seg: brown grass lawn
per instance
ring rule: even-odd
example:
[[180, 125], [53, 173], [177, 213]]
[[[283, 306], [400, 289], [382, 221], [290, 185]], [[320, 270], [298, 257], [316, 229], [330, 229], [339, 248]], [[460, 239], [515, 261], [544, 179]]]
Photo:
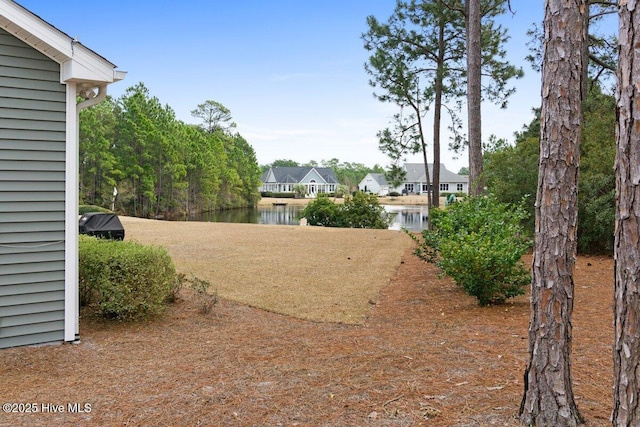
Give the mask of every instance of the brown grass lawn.
[[[411, 240], [400, 232], [247, 225], [163, 222], [123, 218], [128, 238], [167, 246], [179, 270], [207, 280], [218, 290], [221, 299], [210, 315], [202, 315], [194, 295], [186, 289], [161, 318], [141, 323], [125, 324], [104, 322], [86, 315], [81, 318], [81, 344], [17, 348], [0, 351], [0, 395], [2, 402], [35, 403], [38, 414], [0, 413], [0, 426], [449, 426], [513, 426], [523, 391], [522, 376], [527, 358], [528, 298], [524, 295], [502, 306], [480, 307], [446, 278], [439, 278], [436, 270], [411, 254]], [[578, 406], [590, 426], [606, 426], [611, 407], [612, 280], [613, 262], [608, 257], [579, 257], [576, 272], [573, 357], [573, 377]], [[90, 403], [92, 412], [41, 413], [68, 403]]]
[[220, 296], [249, 305], [303, 319], [362, 325], [370, 310], [369, 300], [375, 300], [379, 291], [394, 275], [404, 252], [412, 243], [407, 235], [399, 231], [286, 226], [269, 225], [190, 222], [171, 223], [130, 218], [122, 218], [128, 239], [160, 245], [168, 249], [179, 271], [208, 281]]

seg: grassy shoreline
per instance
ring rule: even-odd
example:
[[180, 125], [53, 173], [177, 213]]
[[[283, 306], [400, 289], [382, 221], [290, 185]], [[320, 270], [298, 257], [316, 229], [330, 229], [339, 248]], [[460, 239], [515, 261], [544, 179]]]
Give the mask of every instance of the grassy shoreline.
[[[427, 205], [427, 197], [423, 195], [410, 195], [406, 196], [391, 197], [387, 196], [379, 197], [378, 200], [381, 205]], [[287, 205], [300, 206], [304, 206], [314, 199], [310, 198], [301, 199], [285, 198], [276, 198], [266, 197], [261, 199], [258, 203], [259, 206], [270, 205], [277, 203], [286, 203]], [[332, 198], [335, 202], [340, 203], [345, 199], [342, 198]], [[445, 198], [441, 197], [440, 202], [441, 206], [444, 206]]]

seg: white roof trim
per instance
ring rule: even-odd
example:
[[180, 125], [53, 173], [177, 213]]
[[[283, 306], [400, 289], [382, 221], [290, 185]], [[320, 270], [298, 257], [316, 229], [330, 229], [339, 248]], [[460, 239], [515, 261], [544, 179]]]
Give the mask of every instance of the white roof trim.
[[307, 182], [307, 180], [313, 172], [317, 176], [314, 178], [318, 178], [322, 181], [320, 182], [315, 182], [317, 183], [324, 184], [328, 184], [327, 182], [321, 174], [317, 171], [315, 167], [311, 167], [311, 168], [308, 172], [300, 181], [301, 183], [305, 182], [310, 183], [313, 178], [310, 178]]
[[0, 27], [11, 34], [61, 65], [61, 83], [74, 82], [86, 85], [100, 85], [112, 83], [123, 79], [126, 73], [116, 70], [116, 66], [104, 58], [13, 1], [9, 0], [0, 0]]

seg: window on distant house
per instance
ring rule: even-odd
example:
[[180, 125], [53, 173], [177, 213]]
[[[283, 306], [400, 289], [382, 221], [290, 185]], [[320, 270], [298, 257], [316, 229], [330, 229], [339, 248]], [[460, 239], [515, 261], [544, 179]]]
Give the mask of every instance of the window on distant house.
[[414, 191], [414, 184], [412, 183], [406, 183], [405, 185], [405, 189], [407, 193], [413, 193]]
[[463, 185], [462, 183], [458, 183], [457, 186], [457, 191], [460, 192], [464, 191], [463, 189]]
[[449, 184], [447, 183], [441, 183], [440, 186], [440, 191], [443, 192], [449, 191]]

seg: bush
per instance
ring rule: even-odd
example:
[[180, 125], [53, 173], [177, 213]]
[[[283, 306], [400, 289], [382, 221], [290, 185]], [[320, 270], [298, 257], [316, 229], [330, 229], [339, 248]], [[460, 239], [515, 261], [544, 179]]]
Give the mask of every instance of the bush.
[[384, 209], [379, 203], [377, 194], [366, 194], [358, 191], [354, 196], [345, 198], [344, 202], [340, 207], [343, 222], [345, 227], [358, 228], [362, 228], [385, 229], [389, 227], [392, 218], [387, 215]]
[[341, 184], [339, 184], [334, 194], [334, 196], [338, 198], [342, 198], [347, 194], [349, 194], [349, 188], [347, 185]]
[[376, 195], [366, 194], [358, 191], [354, 196], [345, 196], [344, 204], [337, 204], [331, 200], [325, 195], [320, 195], [306, 206], [301, 213], [301, 217], [306, 218], [309, 225], [314, 225], [330, 227], [359, 228], [369, 228], [384, 229], [388, 228], [391, 220], [387, 215], [383, 208], [379, 203]]
[[163, 311], [166, 305], [173, 297], [177, 278], [174, 266], [168, 252], [163, 248], [155, 246], [146, 246], [133, 242], [113, 241], [83, 235], [79, 237], [79, 289], [81, 305], [94, 305], [103, 317], [121, 320], [138, 320], [159, 314]]
[[472, 197], [451, 205], [447, 210], [432, 209], [429, 218], [431, 229], [422, 231], [422, 238], [409, 234], [418, 245], [415, 254], [425, 261], [435, 263], [445, 275], [450, 276], [468, 295], [475, 296], [481, 305], [502, 303], [508, 298], [523, 294], [526, 286], [530, 283], [530, 276], [521, 259], [524, 254], [531, 246], [531, 242], [525, 236], [522, 221], [527, 215], [522, 205], [516, 207], [498, 202], [494, 196], [487, 197]]
[[326, 195], [321, 194], [316, 199], [312, 201], [301, 211], [300, 216], [307, 219], [308, 226], [309, 225], [332, 227], [340, 227], [340, 217], [338, 205], [334, 202]]
[[294, 198], [295, 194], [291, 192], [262, 192], [260, 197], [267, 198]]
[[295, 184], [293, 187], [294, 198], [296, 199], [300, 199], [305, 198], [305, 197], [307, 193], [307, 188], [305, 185], [301, 184]]
[[210, 313], [213, 308], [218, 302], [217, 291], [210, 291], [211, 286], [209, 282], [205, 280], [193, 277], [191, 281], [191, 287], [197, 295], [200, 305], [200, 311], [202, 314], [206, 314]]

